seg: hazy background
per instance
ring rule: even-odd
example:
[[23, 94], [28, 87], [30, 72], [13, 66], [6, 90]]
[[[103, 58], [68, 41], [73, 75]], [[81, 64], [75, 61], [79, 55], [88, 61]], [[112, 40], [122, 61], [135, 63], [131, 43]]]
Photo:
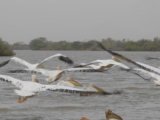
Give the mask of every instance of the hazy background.
[[0, 36], [6, 41], [10, 43], [21, 41], [27, 43], [31, 40], [38, 37], [45, 37], [49, 40], [54, 41], [64, 40], [71, 41], [80, 40], [82, 41], [94, 39], [101, 40], [102, 38], [106, 38], [111, 37], [115, 39], [122, 39], [124, 38], [133, 40], [137, 40], [142, 38], [146, 38], [151, 39], [151, 38], [159, 36], [160, 30], [160, 0], [0, 0]]

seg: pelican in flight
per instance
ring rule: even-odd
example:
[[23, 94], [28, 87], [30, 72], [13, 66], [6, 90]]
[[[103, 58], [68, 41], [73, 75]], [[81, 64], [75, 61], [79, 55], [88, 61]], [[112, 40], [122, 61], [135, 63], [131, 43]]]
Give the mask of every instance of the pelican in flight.
[[79, 67], [88, 67], [93, 69], [94, 70], [101, 72], [108, 70], [113, 67], [117, 66], [121, 68], [128, 69], [129, 69], [129, 67], [120, 62], [120, 60], [113, 56], [112, 55], [112, 59], [102, 60], [95, 60], [88, 63], [82, 63], [73, 67], [76, 67], [74, 68]]
[[[107, 49], [100, 43], [98, 41], [98, 43], [101, 48], [109, 53], [113, 56], [117, 58], [118, 59], [123, 60], [134, 65], [138, 67], [140, 69], [133, 69], [133, 71], [139, 71], [147, 74], [156, 79], [155, 81], [154, 79], [154, 83], [157, 85], [160, 85], [160, 78], [159, 80], [160, 76], [160, 69], [150, 65], [148, 65], [144, 63], [135, 61], [128, 58], [120, 54]], [[130, 71], [129, 68], [128, 70]], [[139, 75], [138, 73], [137, 75]], [[131, 70], [132, 72], [132, 69]]]
[[3, 65], [6, 65], [9, 61], [13, 61], [20, 64], [25, 66], [26, 67], [28, 68], [25, 70], [32, 70], [30, 71], [35, 70], [39, 68], [44, 68], [44, 65], [45, 63], [53, 58], [58, 57], [59, 59], [60, 60], [67, 63], [71, 65], [73, 64], [73, 61], [68, 57], [62, 54], [57, 53], [59, 54], [55, 54], [51, 56], [50, 56], [38, 63], [32, 64], [20, 58], [16, 57], [9, 58], [11, 59], [5, 64]]
[[23, 81], [6, 75], [0, 75], [0, 80], [6, 82], [13, 84], [14, 86], [18, 88], [19, 89], [14, 90], [14, 91], [19, 97], [17, 101], [19, 103], [21, 103], [25, 101], [29, 98], [34, 96], [38, 94], [37, 93], [44, 91], [61, 91], [61, 90], [65, 91], [69, 91], [84, 92], [90, 92], [80, 88], [73, 87], [62, 85], [57, 84], [53, 85], [46, 85], [38, 83], [33, 79], [33, 81]]
[[117, 91], [109, 92], [106, 91], [102, 88], [101, 88], [94, 84], [88, 83], [81, 83], [74, 79], [74, 78], [70, 76], [66, 79], [68, 80], [64, 80], [58, 81], [58, 83], [56, 84], [61, 85], [68, 86], [72, 87], [81, 88], [85, 90], [86, 91], [90, 91], [88, 92], [81, 92], [80, 95], [81, 96], [97, 95], [110, 95], [117, 94], [121, 94], [121, 91]]
[[139, 68], [143, 69], [147, 71], [152, 72], [156, 74], [160, 75], [160, 69], [157, 68], [143, 63], [132, 60], [118, 53], [112, 51], [105, 48], [102, 44], [98, 43], [101, 48], [106, 51], [110, 54], [118, 59], [123, 60], [136, 66]]

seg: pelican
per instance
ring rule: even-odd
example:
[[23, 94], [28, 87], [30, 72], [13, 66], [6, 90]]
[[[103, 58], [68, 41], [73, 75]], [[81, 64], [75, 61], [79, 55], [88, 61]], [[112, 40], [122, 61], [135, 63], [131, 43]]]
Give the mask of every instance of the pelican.
[[106, 118], [106, 120], [124, 120], [121, 118], [122, 117], [114, 113], [109, 109], [109, 110], [105, 112]]
[[75, 67], [88, 67], [100, 72], [102, 72], [108, 70], [113, 67], [116, 66], [121, 67], [119, 68], [129, 69], [129, 67], [120, 62], [120, 60], [113, 56], [112, 59], [104, 60], [95, 60], [88, 63], [84, 63], [74, 66]]
[[21, 103], [25, 101], [29, 98], [34, 96], [38, 94], [37, 93], [44, 91], [62, 91], [60, 90], [66, 91], [64, 90], [69, 91], [84, 92], [90, 92], [80, 88], [78, 88], [67, 86], [57, 84], [53, 85], [46, 85], [38, 83], [33, 80], [34, 81], [23, 81], [6, 75], [0, 75], [0, 80], [6, 82], [8, 82], [12, 84], [19, 89], [14, 90], [14, 91], [19, 97], [17, 101], [19, 103]]
[[77, 66], [65, 69], [60, 69], [62, 68], [58, 67], [57, 70], [51, 70], [41, 69], [37, 69], [36, 72], [37, 72], [44, 75], [48, 77], [46, 80], [51, 83], [51, 82], [59, 80], [62, 76], [62, 74], [66, 73], [67, 72], [103, 72], [109, 69], [114, 66], [119, 66], [120, 68], [129, 69], [130, 69], [129, 67], [121, 63], [111, 59], [112, 60], [96, 60], [89, 63], [87, 63], [83, 65]]
[[86, 91], [90, 91], [88, 92], [81, 92], [80, 95], [81, 96], [98, 95], [110, 95], [117, 94], [121, 94], [121, 92], [119, 91], [108, 92], [104, 90], [105, 89], [99, 87], [94, 84], [88, 83], [81, 83], [74, 79], [73, 77], [69, 77], [68, 80], [62, 80], [57, 83], [59, 85], [69, 86], [72, 87], [81, 88], [85, 90]]
[[[59, 59], [60, 60], [67, 63], [71, 65], [73, 64], [73, 61], [68, 57], [62, 54], [58, 53], [59, 54], [55, 54], [51, 56], [50, 56], [38, 63], [32, 64], [22, 59], [17, 57], [13, 57], [11, 58], [10, 59], [7, 63], [10, 61], [13, 61], [20, 64], [25, 66], [26, 67], [28, 68], [25, 70], [32, 70], [30, 71], [35, 70], [39, 68], [44, 68], [44, 63], [45, 63], [53, 58], [58, 57]], [[4, 65], [6, 65], [5, 63]]]
[[135, 61], [128, 58], [120, 54], [107, 49], [101, 44], [99, 42], [99, 44], [101, 48], [109, 53], [118, 59], [123, 60], [136, 66], [139, 68], [140, 68], [149, 72], [150, 72], [160, 75], [160, 69], [149, 65], [145, 64], [144, 63]]

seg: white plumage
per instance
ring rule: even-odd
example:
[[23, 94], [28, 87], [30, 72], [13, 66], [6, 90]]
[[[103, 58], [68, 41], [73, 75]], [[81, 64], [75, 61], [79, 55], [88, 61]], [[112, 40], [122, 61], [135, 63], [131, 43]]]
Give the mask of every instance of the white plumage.
[[45, 63], [52, 59], [53, 58], [58, 57], [60, 60], [69, 64], [73, 64], [73, 61], [68, 57], [62, 54], [58, 54], [60, 53], [53, 55], [45, 59], [38, 63], [32, 64], [20, 58], [16, 57], [13, 57], [9, 60], [12, 61], [13, 61], [20, 64], [25, 66], [26, 68], [27, 66], [27, 70], [36, 70], [38, 68], [43, 68], [44, 66], [43, 67], [44, 63]]
[[69, 91], [84, 92], [90, 92], [88, 91], [87, 91], [81, 88], [79, 88], [68, 86], [58, 84], [52, 85], [45, 85], [38, 83], [30, 81], [22, 81], [18, 79], [5, 75], [0, 75], [0, 80], [3, 81], [8, 82], [12, 84], [18, 88], [18, 90], [13, 91], [18, 95], [22, 97], [29, 98], [27, 97], [31, 97], [35, 95], [36, 95], [36, 93], [49, 90], [50, 91], [54, 91], [65, 90]]

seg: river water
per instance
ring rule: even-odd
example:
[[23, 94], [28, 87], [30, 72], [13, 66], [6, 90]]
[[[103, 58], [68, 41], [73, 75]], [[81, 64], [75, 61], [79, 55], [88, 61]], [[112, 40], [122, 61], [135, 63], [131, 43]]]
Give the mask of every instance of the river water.
[[[154, 120], [160, 120], [160, 87], [155, 85], [151, 82], [144, 81], [143, 79], [135, 75], [122, 71], [115, 68], [105, 73], [72, 73], [76, 79], [83, 83], [93, 83], [101, 87], [107, 91], [111, 91], [118, 90], [122, 91], [122, 94], [118, 95], [101, 96], [97, 95], [89, 96], [81, 96], [77, 95], [54, 92], [45, 92], [41, 93], [37, 96], [32, 98], [21, 104], [16, 103], [17, 96], [13, 91], [15, 87], [8, 83], [0, 82], [0, 120], [79, 120], [83, 116], [88, 116], [92, 120], [105, 120], [105, 110], [111, 109], [114, 112], [118, 114], [125, 120], [145, 120], [149, 119]], [[103, 51], [38, 51], [22, 50], [20, 51], [16, 51], [16, 56], [24, 59], [32, 63], [38, 62], [47, 57], [56, 53], [61, 53], [65, 54], [73, 59], [77, 63], [83, 62], [87, 62], [98, 59], [110, 59], [111, 55]], [[155, 56], [160, 56], [160, 52], [118, 52], [128, 57], [137, 61], [143, 62], [155, 66], [159, 66], [160, 62], [154, 60], [150, 61], [146, 61], [144, 58], [148, 56], [157, 57]], [[31, 80], [31, 74], [27, 73], [13, 73], [8, 73], [5, 71], [12, 69], [12, 70], [24, 67], [11, 61], [9, 64], [0, 69], [1, 74], [6, 74], [19, 79], [24, 80]], [[59, 65], [64, 68], [68, 66], [62, 62], [55, 59], [48, 63], [48, 67], [51, 69], [55, 69], [57, 65]], [[1, 57], [0, 61], [6, 60], [11, 57]], [[37, 78], [44, 79], [44, 76], [39, 75]], [[62, 79], [65, 79], [66, 74]], [[43, 83], [45, 81], [39, 81]]]

